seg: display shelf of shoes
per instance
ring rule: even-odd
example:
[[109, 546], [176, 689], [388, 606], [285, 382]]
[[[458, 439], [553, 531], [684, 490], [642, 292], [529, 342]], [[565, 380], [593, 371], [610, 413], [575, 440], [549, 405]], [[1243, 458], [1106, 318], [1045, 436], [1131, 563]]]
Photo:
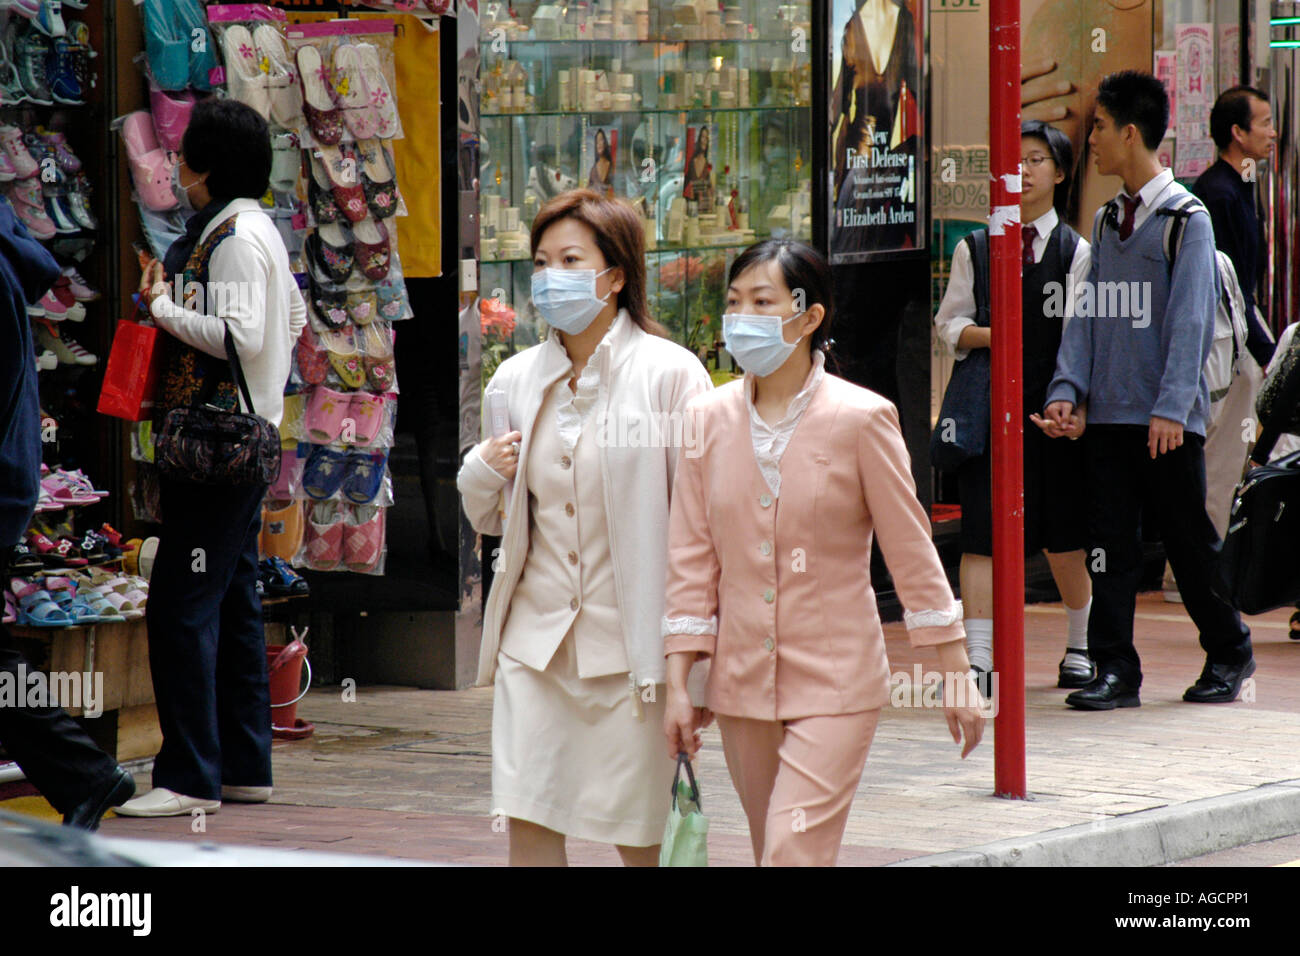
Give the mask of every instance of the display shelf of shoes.
[[[538, 341], [543, 327], [530, 302], [529, 226], [545, 200], [582, 185], [629, 200], [643, 219], [651, 313], [679, 341], [716, 365], [726, 270], [738, 252], [763, 237], [811, 238], [811, 4], [750, 0], [718, 10], [716, 3], [647, 4], [644, 0], [616, 0], [611, 9], [541, 4], [527, 23], [501, 18], [507, 7], [487, 4], [480, 39], [480, 288], [498, 304], [485, 313], [484, 381], [501, 358]], [[508, 312], [512, 322], [505, 342], [496, 315]]]

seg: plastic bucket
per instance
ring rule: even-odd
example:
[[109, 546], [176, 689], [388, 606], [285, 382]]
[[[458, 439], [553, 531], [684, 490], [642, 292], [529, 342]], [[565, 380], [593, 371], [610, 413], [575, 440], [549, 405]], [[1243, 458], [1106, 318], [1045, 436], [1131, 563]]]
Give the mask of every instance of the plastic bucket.
[[[311, 685], [311, 669], [307, 657], [307, 647], [301, 640], [295, 640], [288, 645], [270, 645], [266, 647], [271, 714], [273, 732], [297, 729], [296, 705], [305, 696]], [[307, 687], [302, 687], [302, 671], [305, 664], [307, 671]]]

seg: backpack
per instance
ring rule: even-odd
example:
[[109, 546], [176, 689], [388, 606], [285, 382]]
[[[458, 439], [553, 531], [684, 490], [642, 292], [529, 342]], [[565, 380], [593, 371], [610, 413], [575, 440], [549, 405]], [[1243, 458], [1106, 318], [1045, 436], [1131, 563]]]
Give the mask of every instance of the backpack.
[[[1216, 249], [1217, 273], [1216, 281], [1217, 301], [1212, 349], [1202, 370], [1209, 388], [1211, 405], [1225, 398], [1239, 367], [1240, 356], [1244, 353], [1247, 333], [1244, 299], [1232, 262], [1226, 254]], [[1209, 213], [1192, 193], [1184, 193], [1171, 204], [1157, 209], [1154, 214], [1167, 217], [1162, 243], [1167, 266], [1167, 275], [1171, 277], [1187, 219], [1197, 212]], [[1097, 237], [1099, 241], [1107, 225], [1118, 229], [1118, 197], [1107, 202], [1098, 213]]]

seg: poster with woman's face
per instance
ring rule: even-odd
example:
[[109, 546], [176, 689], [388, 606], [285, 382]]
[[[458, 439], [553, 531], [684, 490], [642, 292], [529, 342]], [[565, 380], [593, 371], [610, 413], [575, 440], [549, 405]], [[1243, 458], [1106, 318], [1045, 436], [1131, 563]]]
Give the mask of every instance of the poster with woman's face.
[[686, 132], [685, 162], [682, 195], [686, 200], [698, 202], [698, 212], [710, 213], [713, 203], [713, 144], [715, 136], [712, 124], [702, 124], [687, 127]]
[[923, 49], [925, 6], [920, 0], [832, 0], [833, 88], [830, 105], [831, 166], [833, 173], [833, 200], [829, 232], [832, 263], [853, 263], [925, 246], [924, 158]]
[[613, 126], [594, 126], [589, 129], [585, 150], [588, 166], [587, 186], [609, 197], [613, 197], [615, 164], [618, 130]]

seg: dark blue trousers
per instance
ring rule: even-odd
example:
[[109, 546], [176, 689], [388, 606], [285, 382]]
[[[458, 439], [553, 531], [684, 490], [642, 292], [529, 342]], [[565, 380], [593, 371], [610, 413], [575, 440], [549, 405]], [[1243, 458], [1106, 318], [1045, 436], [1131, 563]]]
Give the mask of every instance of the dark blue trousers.
[[151, 578], [147, 611], [150, 663], [164, 745], [154, 762], [153, 785], [198, 798], [219, 800], [221, 786], [271, 786], [271, 719], [260, 596], [256, 592], [261, 503], [266, 487], [233, 488], [201, 485], [164, 478], [159, 482], [163, 530]]
[[[1183, 445], [1151, 460], [1146, 425], [1088, 425], [1086, 448], [1090, 538], [1088, 564], [1094, 592], [1088, 624], [1088, 647], [1100, 673], [1111, 672], [1132, 684], [1141, 685], [1141, 664], [1134, 642], [1134, 620], [1142, 560], [1142, 530], [1145, 525], [1158, 531], [1186, 609], [1198, 629], [1200, 643], [1210, 664], [1242, 665], [1252, 657], [1250, 634], [1237, 611], [1212, 592], [1211, 584], [1221, 542], [1205, 510], [1206, 485], [1202, 437], [1185, 431]], [[1074, 501], [1060, 501], [1059, 507], [1074, 507]]]

